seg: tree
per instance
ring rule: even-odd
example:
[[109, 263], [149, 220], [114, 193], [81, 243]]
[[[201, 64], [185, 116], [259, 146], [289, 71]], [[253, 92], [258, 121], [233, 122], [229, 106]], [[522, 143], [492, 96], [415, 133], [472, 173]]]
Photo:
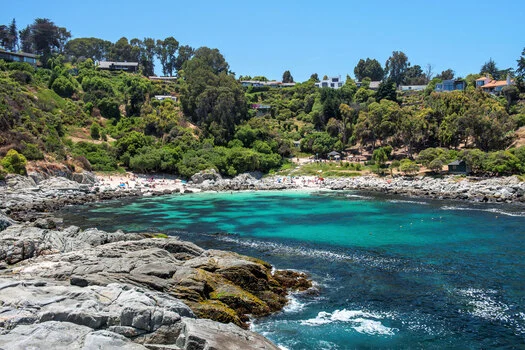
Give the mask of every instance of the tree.
[[28, 52], [42, 55], [42, 62], [46, 63], [51, 54], [56, 53], [62, 53], [65, 46], [71, 35], [69, 31], [65, 28], [56, 26], [53, 22], [45, 18], [37, 18], [33, 23], [20, 32], [20, 38], [22, 42], [22, 50]]
[[376, 93], [376, 101], [378, 102], [382, 100], [382, 99], [386, 99], [392, 101], [397, 102], [397, 97], [396, 86], [393, 80], [389, 78], [389, 79], [386, 80], [381, 82]]
[[500, 72], [496, 65], [496, 64], [492, 58], [490, 58], [489, 61], [485, 62], [483, 66], [482, 66], [480, 70], [480, 74], [484, 75], [487, 74], [491, 75], [493, 79], [498, 80], [500, 79]]
[[290, 72], [291, 71], [287, 70], [283, 73], [282, 82], [285, 83], [292, 83], [294, 82], [293, 77]]
[[427, 83], [427, 78], [422, 69], [420, 65], [415, 65], [406, 69], [403, 82], [408, 85], [423, 85]]
[[194, 58], [201, 60], [205, 64], [213, 70], [214, 74], [218, 74], [223, 72], [225, 73], [229, 73], [229, 65], [226, 61], [224, 57], [217, 48], [211, 49], [207, 47], [201, 47], [196, 50], [194, 54]]
[[73, 56], [77, 58], [89, 58], [95, 61], [105, 60], [107, 58], [111, 48], [113, 44], [109, 41], [91, 37], [92, 38], [78, 38], [70, 40], [66, 43], [65, 48], [65, 54]]
[[521, 56], [517, 61], [517, 68], [516, 73], [522, 77], [524, 77], [525, 79], [525, 48], [524, 48], [521, 54]]
[[403, 82], [406, 71], [410, 65], [408, 61], [408, 57], [403, 52], [399, 51], [393, 51], [392, 54], [386, 62], [385, 66], [385, 70], [389, 78], [393, 80], [398, 86]]
[[436, 77], [439, 78], [442, 80], [450, 80], [454, 79], [454, 75], [455, 75], [454, 71], [452, 69], [448, 69], [443, 71], [442, 70], [441, 74], [440, 74]]
[[360, 59], [360, 60], [354, 69], [354, 74], [357, 80], [360, 81], [367, 77], [374, 81], [379, 81], [383, 79], [385, 72], [382, 67], [380, 63], [375, 59], [366, 58], [366, 60]]
[[181, 70], [182, 68], [184, 63], [193, 57], [195, 51], [191, 46], [187, 45], [184, 45], [179, 47], [179, 52], [174, 65], [177, 72]]
[[425, 71], [426, 82], [424, 83], [427, 84], [432, 80], [433, 76], [433, 67], [429, 62], [426, 66]]
[[132, 52], [132, 47], [126, 37], [121, 37], [111, 48], [108, 57], [112, 61], [120, 61], [124, 62], [137, 61], [137, 59], [134, 59]]
[[315, 82], [319, 82], [320, 81], [317, 73], [313, 73], [310, 77], [309, 80], [311, 80]]
[[100, 138], [100, 127], [98, 123], [94, 122], [91, 125], [90, 130], [90, 134], [92, 138], [92, 139], [97, 140]]
[[9, 26], [0, 25], [0, 46], [4, 47], [7, 51], [17, 51], [18, 47], [18, 33], [15, 20], [14, 18]]
[[420, 169], [418, 165], [414, 162], [409, 159], [404, 159], [400, 161], [400, 163], [399, 170], [407, 175], [411, 175], [416, 174], [419, 170]]

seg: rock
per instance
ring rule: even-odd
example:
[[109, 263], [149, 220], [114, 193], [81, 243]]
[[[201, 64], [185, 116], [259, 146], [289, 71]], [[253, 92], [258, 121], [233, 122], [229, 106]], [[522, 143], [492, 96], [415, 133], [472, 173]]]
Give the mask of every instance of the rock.
[[176, 345], [185, 350], [202, 350], [206, 349], [227, 350], [238, 350], [255, 349], [278, 350], [279, 348], [269, 341], [260, 335], [244, 330], [232, 324], [222, 324], [203, 319], [198, 319], [182, 318], [183, 325], [181, 333], [177, 340]]
[[4, 213], [0, 212], [0, 231], [2, 231], [6, 229], [8, 227], [15, 224], [16, 222], [6, 215]]
[[207, 170], [201, 171], [195, 174], [191, 177], [191, 182], [194, 184], [200, 184], [207, 180], [210, 181], [214, 181], [214, 182], [222, 179], [221, 175], [217, 173], [215, 169], [211, 169]]
[[8, 174], [10, 175], [7, 175], [5, 180], [8, 188], [13, 190], [24, 189], [32, 188], [36, 187], [36, 184], [34, 180], [30, 177], [25, 177], [27, 176]]
[[[31, 225], [13, 225], [0, 233], [0, 260], [9, 265], [18, 264], [9, 271], [24, 279], [43, 278], [69, 282], [73, 286], [83, 287], [104, 286], [114, 283], [121, 283], [166, 293], [185, 301], [198, 316], [225, 322], [231, 322], [247, 328], [247, 315], [264, 316], [281, 309], [286, 303], [286, 288], [271, 274], [272, 266], [262, 261], [233, 253], [216, 250], [205, 250], [189, 242], [184, 242], [174, 238], [145, 238], [139, 235], [125, 234], [121, 232], [108, 233], [94, 229], [82, 230], [72, 226], [64, 230], [42, 229]], [[295, 275], [289, 275], [287, 284], [296, 286], [300, 279]], [[120, 326], [132, 326], [137, 330], [142, 321], [138, 320]], [[71, 321], [52, 317], [45, 320]], [[83, 314], [77, 317], [88, 319]], [[30, 261], [23, 261], [30, 258], [37, 258]], [[95, 324], [100, 321], [92, 320]]]

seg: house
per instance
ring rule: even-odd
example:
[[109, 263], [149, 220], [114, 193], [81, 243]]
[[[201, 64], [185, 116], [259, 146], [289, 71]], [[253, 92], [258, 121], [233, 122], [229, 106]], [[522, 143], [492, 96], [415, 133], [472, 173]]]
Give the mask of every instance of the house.
[[165, 81], [163, 82], [177, 81], [178, 77], [162, 76], [149, 76], [148, 79], [154, 81]]
[[33, 54], [22, 52], [10, 52], [0, 49], [0, 59], [2, 59], [9, 62], [23, 62], [31, 64], [34, 67], [36, 67], [38, 62], [37, 60], [38, 56]]
[[251, 104], [251, 108], [256, 110], [256, 116], [262, 116], [267, 114], [271, 112], [271, 105], [253, 104]]
[[100, 61], [98, 64], [97, 68], [104, 70], [111, 70], [109, 71], [119, 70], [129, 72], [137, 72], [138, 70], [138, 62], [122, 62], [104, 61]]
[[476, 79], [476, 88], [479, 88], [486, 92], [495, 94], [500, 93], [505, 86], [513, 85], [515, 81], [511, 79], [510, 75], [507, 75], [507, 79], [498, 81], [496, 80], [492, 80], [487, 76]]
[[157, 100], [162, 101], [168, 99], [172, 100], [173, 102], [177, 102], [177, 98], [176, 96], [168, 95], [156, 95], [153, 97]]
[[[368, 88], [372, 90], [378, 90], [379, 86], [381, 82], [382, 81], [370, 81]], [[363, 82], [356, 82], [356, 86], [359, 88], [361, 88], [363, 86]]]
[[460, 174], [467, 175], [471, 172], [470, 168], [464, 160], [457, 160], [448, 164], [448, 173], [451, 174]]
[[315, 86], [322, 88], [329, 87], [327, 88], [337, 89], [341, 88], [345, 82], [342, 80], [340, 75], [336, 77], [330, 77], [326, 79], [324, 79], [319, 82], [315, 83]]
[[256, 87], [292, 87], [296, 85], [296, 83], [285, 83], [278, 81], [266, 81], [246, 80], [241, 80], [241, 85], [244, 87], [250, 87], [248, 86]]
[[426, 89], [427, 85], [399, 85], [398, 88], [398, 90], [405, 91], [422, 91]]
[[466, 87], [466, 82], [462, 79], [458, 79], [454, 80], [452, 79], [450, 80], [445, 80], [444, 79], [442, 83], [437, 83], [435, 87], [435, 91], [438, 92], [453, 91], [455, 90], [464, 91]]

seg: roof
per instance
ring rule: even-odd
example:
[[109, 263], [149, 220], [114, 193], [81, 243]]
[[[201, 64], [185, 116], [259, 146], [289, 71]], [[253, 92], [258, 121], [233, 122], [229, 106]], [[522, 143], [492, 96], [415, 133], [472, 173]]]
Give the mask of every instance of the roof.
[[481, 77], [475, 80], [478, 81], [483, 81], [490, 78], [486, 77]]
[[[508, 84], [506, 80], [499, 81], [493, 80], [488, 83], [480, 87], [483, 89], [496, 87], [503, 86], [507, 86]], [[511, 83], [515, 82], [513, 81], [515, 80], [511, 80]]]
[[137, 67], [138, 66], [138, 62], [122, 62], [104, 61], [100, 61], [98, 65], [99, 68], [111, 68], [112, 65], [117, 66]]
[[449, 166], [454, 165], [460, 165], [465, 163], [465, 161], [463, 160], [456, 160], [448, 164]]
[[34, 58], [38, 58], [39, 56], [34, 54], [23, 52], [11, 52], [1, 49], [0, 48], [0, 53], [4, 53], [16, 56], [25, 57]]
[[341, 154], [335, 151], [333, 151], [327, 154], [330, 156], [336, 156]]

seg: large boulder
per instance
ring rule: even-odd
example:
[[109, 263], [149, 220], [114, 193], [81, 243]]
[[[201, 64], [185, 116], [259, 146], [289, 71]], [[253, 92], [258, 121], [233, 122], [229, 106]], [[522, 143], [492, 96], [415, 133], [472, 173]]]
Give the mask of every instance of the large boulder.
[[[2, 316], [0, 323], [0, 347], [13, 348], [25, 348], [36, 345], [38, 339], [43, 340], [40, 349], [62, 348], [73, 349], [87, 348], [91, 349], [124, 347], [134, 349], [144, 349], [140, 345], [131, 343], [127, 338], [139, 343], [174, 344], [181, 330], [181, 317], [194, 317], [192, 311], [180, 301], [165, 294], [138, 288], [132, 288], [119, 284], [112, 284], [105, 286], [92, 286], [84, 288], [51, 282], [26, 280], [22, 282], [5, 279], [0, 281], [2, 309]], [[60, 332], [72, 334], [61, 335]], [[26, 338], [21, 341], [20, 336]]]
[[205, 181], [214, 181], [214, 182], [218, 181], [222, 179], [221, 174], [217, 173], [215, 169], [211, 169], [207, 170], [201, 171], [193, 175], [191, 178], [192, 183], [196, 184], [200, 184], [204, 182]]
[[5, 179], [8, 189], [13, 190], [24, 190], [34, 188], [38, 187], [37, 186], [37, 185], [33, 179], [33, 178], [25, 176], [20, 175], [8, 174]]
[[222, 324], [203, 319], [198, 319], [182, 318], [183, 327], [180, 335], [176, 343], [181, 349], [188, 350], [203, 350], [207, 349], [226, 350], [242, 350], [249, 349], [272, 350], [278, 350], [279, 348], [260, 335], [255, 333], [244, 330], [232, 324]]

